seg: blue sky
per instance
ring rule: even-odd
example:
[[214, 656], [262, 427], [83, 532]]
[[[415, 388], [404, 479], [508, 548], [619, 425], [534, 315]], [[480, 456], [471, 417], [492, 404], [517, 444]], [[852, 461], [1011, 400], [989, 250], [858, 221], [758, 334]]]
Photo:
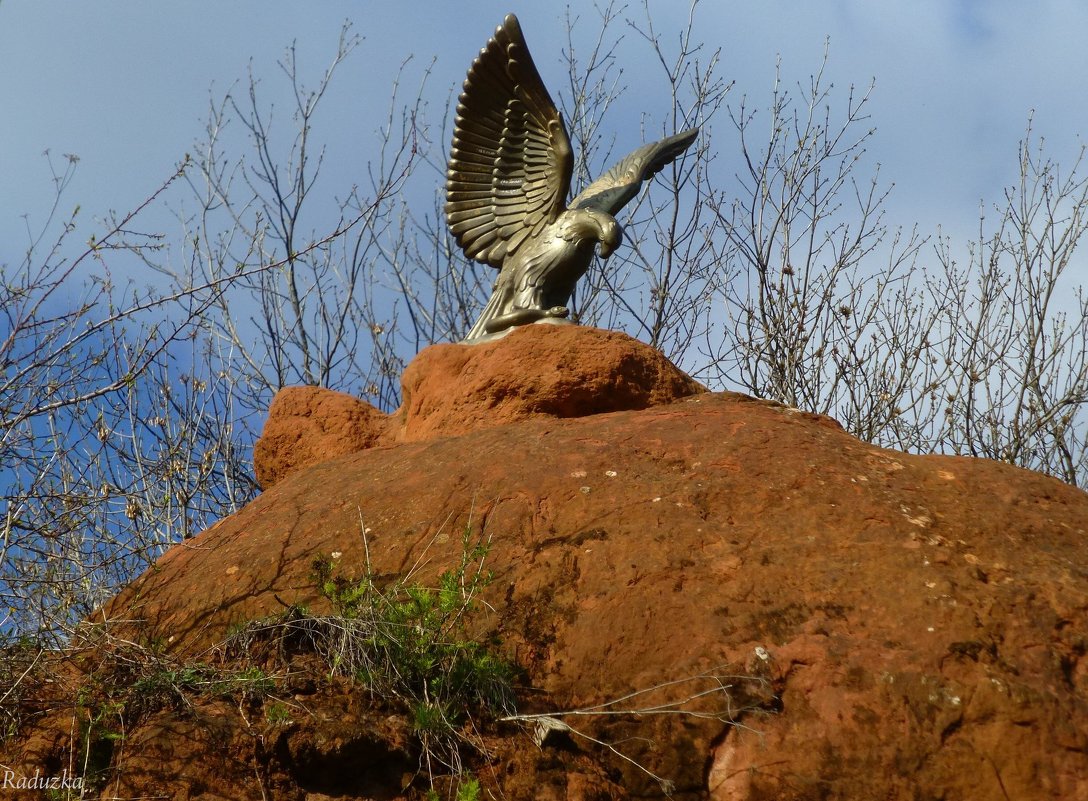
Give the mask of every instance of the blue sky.
[[[245, 76], [249, 63], [275, 98], [277, 59], [294, 39], [304, 73], [316, 78], [330, 59], [343, 21], [350, 18], [366, 40], [343, 68], [317, 134], [329, 144], [326, 193], [342, 196], [352, 181], [364, 182], [366, 161], [376, 154], [376, 118], [370, 108], [386, 103], [397, 66], [410, 55], [405, 84], [414, 84], [432, 58], [436, 59], [429, 89], [435, 124], [451, 88], [460, 84], [469, 62], [507, 10], [517, 11], [544, 79], [557, 90], [562, 79], [559, 49], [564, 45], [564, 5], [485, 0], [469, 3], [405, 0], [401, 2], [229, 2], [0, 0], [0, 262], [17, 263], [24, 241], [22, 214], [40, 222], [50, 206], [50, 176], [41, 152], [78, 154], [81, 162], [66, 201], [82, 206], [80, 235], [85, 238], [108, 210], [127, 211], [161, 183], [199, 136], [210, 98]], [[1033, 109], [1035, 131], [1047, 138], [1050, 155], [1070, 163], [1088, 126], [1084, 84], [1088, 74], [1088, 4], [1074, 1], [952, 0], [832, 0], [740, 2], [705, 0], [696, 13], [707, 46], [722, 48], [722, 73], [737, 82], [730, 99], [766, 100], [779, 55], [787, 82], [803, 81], [819, 64], [826, 37], [830, 39], [829, 75], [839, 87], [877, 80], [870, 113], [878, 132], [868, 148], [884, 179], [896, 183], [888, 208], [890, 222], [971, 234], [981, 199], [998, 200], [1003, 186], [1015, 179], [1017, 142]], [[639, 78], [644, 65], [638, 58], [623, 64], [628, 91], [611, 113], [609, 127], [629, 127], [655, 98]], [[688, 15], [687, 5], [676, 0], [649, 0], [657, 28], [673, 36]], [[572, 12], [586, 16], [588, 36], [595, 16], [592, 3], [572, 2]], [[641, 4], [632, 2], [626, 13], [641, 17]]]

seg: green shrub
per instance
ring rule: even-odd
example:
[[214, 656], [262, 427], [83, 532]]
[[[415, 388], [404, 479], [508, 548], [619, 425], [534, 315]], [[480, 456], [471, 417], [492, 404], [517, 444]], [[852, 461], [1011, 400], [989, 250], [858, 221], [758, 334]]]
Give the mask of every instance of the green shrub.
[[455, 772], [460, 772], [460, 746], [473, 741], [468, 722], [476, 716], [493, 719], [515, 713], [515, 666], [472, 635], [469, 628], [480, 608], [479, 595], [493, 577], [484, 567], [489, 546], [472, 540], [471, 530], [465, 529], [461, 558], [455, 567], [442, 573], [433, 587], [418, 583], [412, 574], [379, 587], [371, 570], [359, 579], [338, 575], [334, 558], [322, 556], [313, 562], [313, 575], [318, 591], [333, 607], [331, 615], [313, 615], [294, 605], [276, 621], [257, 622], [236, 636], [237, 642], [248, 643], [255, 637], [279, 636], [283, 640], [301, 641], [320, 656], [332, 674], [348, 676], [362, 685], [377, 699], [403, 707], [428, 761], [433, 756]]

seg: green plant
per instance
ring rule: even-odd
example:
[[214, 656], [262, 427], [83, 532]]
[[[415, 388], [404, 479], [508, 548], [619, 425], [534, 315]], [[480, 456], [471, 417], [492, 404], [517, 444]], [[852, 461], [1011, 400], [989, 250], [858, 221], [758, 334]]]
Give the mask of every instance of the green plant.
[[122, 691], [131, 712], [136, 715], [166, 707], [187, 707], [195, 697], [220, 697], [250, 699], [265, 697], [275, 690], [275, 679], [259, 668], [223, 669], [201, 662], [178, 662], [164, 656], [142, 666], [139, 674], [132, 678]]
[[[461, 777], [456, 790], [455, 801], [478, 801], [482, 798], [479, 780], [467, 775]], [[442, 801], [442, 797], [434, 788], [430, 788], [424, 796], [425, 801]]]
[[481, 790], [479, 781], [474, 778], [468, 778], [459, 785], [456, 797], [456, 801], [478, 801], [481, 796]]
[[334, 576], [331, 559], [318, 560], [314, 566], [322, 594], [331, 602], [344, 623], [329, 662], [330, 668], [353, 676], [381, 698], [396, 698], [409, 707], [414, 730], [428, 759], [433, 755], [456, 772], [460, 769], [458, 746], [470, 738], [462, 732], [463, 723], [476, 711], [497, 717], [514, 708], [514, 667], [471, 636], [466, 625], [479, 607], [478, 593], [492, 581], [492, 574], [483, 568], [489, 548], [485, 542], [473, 542], [471, 529], [465, 528], [459, 565], [440, 574], [436, 587], [427, 587], [414, 582], [410, 575], [383, 588], [377, 587], [370, 572], [358, 580]]
[[467, 634], [466, 621], [478, 608], [478, 594], [493, 578], [483, 567], [489, 547], [483, 542], [472, 542], [470, 529], [465, 532], [459, 565], [439, 575], [437, 587], [426, 587], [403, 578], [382, 589], [376, 586], [370, 574], [356, 580], [334, 575], [332, 559], [322, 558], [313, 562], [320, 592], [335, 606], [336, 617], [346, 622], [339, 647], [330, 654], [330, 669], [352, 675], [381, 695], [388, 695], [441, 710], [448, 719], [458, 722], [467, 710], [476, 707], [504, 710], [513, 707], [513, 666]]
[[288, 707], [283, 703], [276, 701], [265, 707], [265, 718], [268, 723], [273, 726], [286, 725], [292, 722], [292, 718], [291, 713]]
[[125, 730], [124, 717], [126, 710], [123, 701], [108, 700], [100, 704], [85, 708], [85, 717], [80, 718], [81, 772], [85, 788], [100, 789], [104, 787], [109, 778], [115, 751], [123, 743]]
[[339, 575], [333, 557], [321, 557], [313, 561], [313, 575], [317, 589], [332, 607], [331, 615], [313, 615], [294, 605], [276, 620], [255, 623], [234, 638], [235, 644], [249, 649], [257, 638], [278, 637], [281, 645], [290, 640], [317, 653], [332, 675], [348, 676], [365, 687], [375, 699], [404, 708], [430, 771], [433, 758], [459, 776], [461, 769], [460, 747], [477, 744], [471, 723], [478, 716], [492, 720], [513, 714], [515, 667], [472, 633], [470, 626], [481, 607], [479, 595], [493, 578], [485, 566], [489, 544], [474, 540], [470, 527], [463, 533], [461, 557], [455, 567], [440, 574], [431, 587], [417, 582], [414, 572], [380, 587], [369, 565], [361, 579]]
[[[200, 661], [182, 660], [166, 652], [154, 640], [141, 643], [115, 637], [104, 629], [92, 632], [94, 651], [39, 651], [24, 658], [27, 666], [9, 692], [15, 692], [29, 675], [34, 679], [30, 697], [43, 686], [54, 686], [64, 674], [57, 670], [57, 662], [70, 662], [79, 665], [82, 674], [70, 698], [78, 725], [68, 758], [86, 789], [96, 792], [105, 788], [114, 771], [127, 734], [149, 715], [164, 709], [181, 710], [182, 715], [202, 698], [228, 698], [239, 702], [263, 700], [276, 690], [276, 677], [255, 666], [222, 667]], [[10, 664], [0, 670], [11, 670]]]

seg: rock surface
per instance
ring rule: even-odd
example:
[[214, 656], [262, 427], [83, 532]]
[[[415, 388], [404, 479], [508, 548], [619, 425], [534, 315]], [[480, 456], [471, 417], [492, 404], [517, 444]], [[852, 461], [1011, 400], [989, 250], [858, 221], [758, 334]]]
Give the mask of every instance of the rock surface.
[[[520, 405], [519, 385], [488, 381], [483, 364], [498, 357], [477, 345], [462, 366], [429, 375], [462, 374], [479, 395], [453, 400], [460, 409], [499, 408], [506, 399], [529, 418], [481, 428], [468, 415], [442, 410], [438, 377], [407, 386], [398, 429], [407, 439], [429, 430], [436, 438], [370, 448], [295, 470], [241, 511], [170, 552], [108, 605], [108, 617], [146, 620], [147, 632], [180, 654], [202, 654], [238, 623], [281, 611], [284, 603], [316, 602], [312, 560], [335, 552], [342, 573], [398, 575], [414, 567], [425, 581], [457, 562], [466, 525], [490, 539], [488, 562], [497, 576], [486, 592], [492, 612], [482, 625], [527, 672], [526, 710], [544, 713], [593, 706], [644, 689], [659, 688], [625, 703], [636, 708], [682, 700], [713, 685], [697, 677], [716, 676], [729, 689], [703, 697], [694, 708], [732, 719], [655, 715], [584, 718], [584, 732], [609, 742], [674, 787], [674, 798], [743, 801], [822, 799], [941, 799], [945, 801], [1088, 798], [1088, 495], [1054, 479], [984, 459], [907, 455], [874, 447], [849, 436], [834, 421], [734, 394], [695, 394], [664, 405], [578, 417], [565, 405]], [[514, 732], [509, 753], [497, 748], [496, 768], [480, 777], [496, 798], [582, 801], [661, 796], [659, 783], [606, 750], [576, 738], [538, 748]], [[169, 752], [142, 762], [126, 792], [195, 798], [200, 748], [214, 753], [216, 742], [250, 742], [238, 729], [207, 736], [183, 725], [185, 782]], [[327, 700], [306, 724], [342, 751], [361, 736], [351, 701]], [[380, 792], [295, 781], [274, 798], [399, 798], [393, 780]], [[535, 374], [524, 383], [547, 396], [552, 377]], [[435, 359], [456, 366], [463, 352], [446, 347]], [[408, 425], [412, 418], [449, 421], [449, 429]], [[256, 785], [214, 797], [261, 797]], [[164, 738], [176, 722], [157, 721]]]
[[565, 418], [652, 407], [706, 391], [704, 387], [683, 373], [658, 351], [620, 332], [573, 326], [528, 326], [518, 328], [502, 339], [473, 345], [440, 344], [427, 347], [409, 364], [402, 378], [402, 406], [388, 417], [367, 403], [345, 394], [313, 387], [289, 387], [276, 394], [263, 432], [254, 449], [255, 472], [261, 487], [267, 489], [291, 472], [343, 454], [381, 445], [454, 436], [523, 419], [556, 417]]
[[679, 370], [658, 351], [622, 333], [575, 326], [526, 326], [519, 328], [500, 340], [473, 345], [441, 344], [425, 349], [409, 364], [402, 379], [403, 403], [393, 416], [396, 422], [391, 438], [398, 442], [411, 442], [461, 434], [529, 418], [574, 418], [616, 411], [646, 409], [707, 391], [704, 387]]
[[273, 399], [262, 435], [255, 443], [253, 456], [255, 475], [260, 486], [266, 489], [292, 472], [334, 457], [363, 450], [377, 444], [389, 426], [386, 415], [366, 402], [347, 394], [317, 387], [300, 386], [283, 388]]

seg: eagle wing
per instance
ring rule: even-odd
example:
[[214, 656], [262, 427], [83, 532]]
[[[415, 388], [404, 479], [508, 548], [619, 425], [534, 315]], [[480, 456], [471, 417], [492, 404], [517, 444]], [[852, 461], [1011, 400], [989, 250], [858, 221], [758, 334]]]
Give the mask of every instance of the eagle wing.
[[649, 179], [674, 160], [690, 146], [699, 133], [699, 128], [694, 128], [636, 149], [619, 161], [578, 195], [570, 204], [570, 209], [592, 209], [615, 215], [637, 194], [643, 182]]
[[450, 230], [467, 256], [500, 269], [507, 254], [515, 252], [526, 240], [536, 236], [564, 210], [573, 168], [570, 141], [561, 117], [540, 78], [523, 37], [517, 18], [510, 13], [472, 64], [459, 99], [447, 175], [445, 209]]

